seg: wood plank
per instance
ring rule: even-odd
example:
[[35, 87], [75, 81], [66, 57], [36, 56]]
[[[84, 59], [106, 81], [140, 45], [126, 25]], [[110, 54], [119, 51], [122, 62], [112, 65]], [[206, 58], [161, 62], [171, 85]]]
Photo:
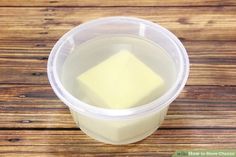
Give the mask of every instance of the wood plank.
[[[1, 115], [0, 124], [1, 128], [75, 128], [75, 125], [67, 108], [54, 94], [52, 90], [49, 86], [35, 85], [0, 85], [0, 117]], [[236, 87], [204, 86], [186, 86], [182, 93], [179, 96], [176, 101], [171, 104], [168, 114], [161, 128], [236, 128]]]
[[[5, 40], [0, 42], [0, 60], [1, 58], [0, 66], [11, 66], [11, 61], [15, 63], [15, 66], [24, 66], [25, 60], [22, 59], [26, 59], [39, 60], [39, 64], [43, 64], [43, 60], [47, 60], [49, 54], [52, 48], [56, 41], [50, 40], [42, 40], [44, 41], [36, 40], [14, 40]], [[188, 41], [182, 40], [183, 43], [189, 55], [191, 63], [221, 63], [234, 64], [236, 61], [236, 41]], [[35, 65], [30, 63], [33, 67]], [[25, 65], [28, 66], [28, 64]]]
[[96, 1], [84, 0], [66, 0], [62, 1], [56, 0], [37, 0], [39, 1], [31, 0], [20, 0], [22, 1], [16, 0], [1, 0], [0, 6], [75, 6], [125, 6], [219, 6], [232, 5], [236, 5], [236, 2], [233, 0], [227, 0], [223, 1], [217, 0], [209, 0], [205, 1], [201, 0], [190, 1], [186, 0], [173, 0], [163, 1], [147, 0], [143, 1], [137, 0], [121, 0], [117, 1], [113, 0], [109, 1], [103, 0]]
[[[190, 76], [187, 84], [190, 85], [236, 85], [236, 42], [230, 41], [184, 41], [184, 46], [185, 45], [189, 55], [191, 65]], [[17, 41], [8, 41], [0, 42], [0, 73], [3, 75], [0, 78], [0, 83], [14, 83], [37, 84], [48, 84], [46, 72], [46, 67], [48, 55], [53, 45], [57, 41]]]
[[[71, 127], [75, 128], [75, 125], [69, 112], [67, 108], [54, 94], [50, 86], [45, 87], [41, 86], [24, 86], [14, 85], [12, 86], [1, 86], [0, 89], [0, 116], [2, 117], [0, 120], [0, 127], [3, 128], [71, 128]], [[6, 120], [8, 123], [7, 125]]]
[[4, 130], [0, 131], [0, 151], [1, 155], [10, 157], [15, 155], [20, 156], [73, 156], [95, 156], [93, 155], [102, 156], [160, 156], [169, 157], [177, 150], [197, 150], [202, 149], [206, 150], [213, 149], [231, 149], [236, 147], [236, 130], [217, 130], [213, 129], [209, 130], [205, 129], [201, 130], [190, 129], [192, 130], [172, 129], [174, 130], [157, 130], [154, 134], [143, 140], [137, 143], [121, 146], [123, 145], [109, 145], [98, 142], [90, 138], [80, 131], [75, 130], [63, 131], [55, 130], [51, 131], [47, 130], [42, 130], [38, 131], [34, 130], [23, 130], [19, 131], [9, 130]]
[[[17, 83], [24, 84], [48, 84], [47, 74], [46, 69], [46, 67], [44, 68], [38, 69], [40, 68], [31, 68], [30, 66], [28, 67], [0, 67], [0, 74], [1, 72], [0, 82], [5, 84], [6, 83], [14, 83], [19, 84]], [[45, 67], [46, 65], [46, 64], [44, 65]]]
[[236, 64], [233, 65], [229, 64], [222, 64], [222, 66], [219, 62], [219, 64], [191, 64], [190, 67], [190, 72], [189, 79], [187, 83], [187, 85], [236, 85]]
[[[46, 60], [40, 61], [42, 60], [33, 60], [23, 59], [25, 60], [17, 59], [1, 59], [0, 57], [0, 61], [3, 60], [8, 63], [3, 65], [5, 66], [4, 67], [0, 66], [0, 72], [2, 76], [0, 78], [0, 83], [3, 84], [12, 84], [10, 83], [16, 84], [20, 83], [21, 84], [49, 84], [47, 77], [46, 66]], [[221, 65], [220, 63], [214, 64], [209, 63], [207, 64], [191, 64], [190, 69], [190, 75], [188, 80], [187, 85], [222, 85], [220, 86], [229, 85], [236, 85], [236, 64], [223, 64]], [[22, 66], [15, 66], [19, 62], [21, 62], [21, 64], [25, 64]]]
[[191, 63], [193, 64], [197, 63], [214, 64], [235, 64], [236, 62], [236, 42], [208, 41], [183, 41], [183, 43], [188, 53], [190, 60]]
[[84, 22], [95, 18], [113, 15], [114, 16], [134, 16], [147, 19], [158, 23], [172, 31], [179, 37], [186, 40], [236, 40], [236, 21], [235, 17], [236, 9], [235, 7], [170, 7], [167, 8], [163, 7], [105, 7], [95, 7], [91, 9], [90, 7], [77, 8], [73, 7], [61, 7], [57, 8], [53, 7], [34, 7], [30, 8], [24, 7], [1, 7], [0, 12], [0, 24], [1, 28], [0, 33], [0, 41], [5, 40], [56, 40], [71, 28]]

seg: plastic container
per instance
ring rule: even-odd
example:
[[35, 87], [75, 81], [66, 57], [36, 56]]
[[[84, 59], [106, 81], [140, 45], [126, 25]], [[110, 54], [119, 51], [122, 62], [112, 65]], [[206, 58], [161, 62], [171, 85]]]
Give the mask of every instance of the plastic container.
[[[129, 17], [108, 17], [91, 21], [80, 25], [74, 28], [61, 37], [57, 43], [56, 43], [51, 52], [48, 61], [48, 68], [47, 66], [49, 80], [52, 87], [57, 96], [68, 106], [77, 125], [84, 132], [91, 137], [99, 141], [112, 144], [126, 144], [136, 142], [141, 140], [153, 133], [161, 124], [166, 114], [170, 103], [176, 98], [183, 88], [187, 80], [189, 72], [189, 63], [188, 56], [184, 47], [177, 37], [161, 26], [146, 20]], [[177, 78], [172, 87], [161, 97], [145, 105], [127, 109], [109, 109], [101, 108], [87, 104], [72, 96], [63, 86], [60, 79], [60, 75], [62, 71], [63, 63], [73, 48], [75, 46], [100, 35], [111, 35], [114, 34], [130, 34], [144, 37], [157, 43], [168, 52], [174, 61], [177, 71]]]

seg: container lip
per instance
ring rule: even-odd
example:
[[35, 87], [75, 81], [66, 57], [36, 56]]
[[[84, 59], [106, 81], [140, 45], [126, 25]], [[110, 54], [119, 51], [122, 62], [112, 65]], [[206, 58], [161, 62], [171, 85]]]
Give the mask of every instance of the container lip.
[[[169, 105], [179, 94], [185, 85], [189, 74], [189, 61], [187, 53], [183, 45], [180, 41], [175, 35], [165, 28], [153, 22], [138, 18], [134, 17], [116, 16], [110, 17], [105, 17], [89, 21], [80, 25], [75, 27], [63, 35], [57, 42], [54, 46], [49, 56], [47, 67], [47, 72], [49, 81], [54, 91], [59, 98], [68, 106], [72, 109], [82, 114], [98, 118], [108, 119], [114, 119], [112, 118], [118, 119], [135, 117], [139, 115], [146, 114], [154, 111], [159, 110], [164, 107]], [[119, 20], [124, 21], [141, 25], [146, 25], [161, 32], [162, 34], [167, 36], [172, 42], [175, 46], [178, 51], [178, 55], [180, 58], [180, 71], [177, 76], [177, 79], [173, 85], [164, 95], [157, 99], [147, 104], [127, 109], [108, 109], [95, 106], [86, 103], [81, 101], [70, 94], [62, 85], [57, 74], [55, 65], [58, 55], [60, 49], [64, 42], [69, 40], [69, 39], [75, 32], [77, 33], [92, 26], [99, 24], [105, 23], [109, 23], [113, 21], [117, 21]]]

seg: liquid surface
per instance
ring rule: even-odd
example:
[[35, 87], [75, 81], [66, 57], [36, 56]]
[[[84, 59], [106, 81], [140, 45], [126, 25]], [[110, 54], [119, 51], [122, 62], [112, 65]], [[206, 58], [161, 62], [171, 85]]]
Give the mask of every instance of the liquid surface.
[[165, 80], [165, 89], [163, 93], [170, 88], [176, 79], [176, 71], [173, 60], [171, 58], [164, 49], [163, 49], [158, 45], [146, 39], [134, 36], [128, 35], [115, 35], [111, 36], [103, 36], [95, 38], [84, 43], [74, 48], [69, 55], [64, 63], [61, 78], [63, 86], [74, 96], [83, 101], [89, 103], [93, 105], [83, 92], [78, 92], [78, 87], [76, 79], [79, 75], [86, 71], [90, 68], [96, 65], [122, 50], [127, 50], [137, 57], [141, 61], [145, 64]]

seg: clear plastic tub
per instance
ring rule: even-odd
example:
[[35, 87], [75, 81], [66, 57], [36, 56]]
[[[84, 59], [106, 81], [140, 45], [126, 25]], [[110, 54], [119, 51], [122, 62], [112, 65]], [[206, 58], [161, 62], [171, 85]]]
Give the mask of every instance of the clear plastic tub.
[[[51, 51], [48, 61], [48, 68], [47, 66], [49, 80], [52, 87], [57, 96], [69, 107], [75, 122], [81, 130], [91, 137], [99, 141], [112, 144], [126, 144], [136, 142], [141, 140], [153, 133], [161, 124], [166, 114], [170, 103], [176, 98], [183, 88], [187, 80], [189, 72], [189, 61], [188, 56], [184, 47], [177, 37], [167, 30], [159, 25], [146, 20], [130, 17], [107, 17], [88, 22], [75, 27], [60, 38]], [[177, 79], [169, 90], [159, 98], [147, 104], [140, 106], [127, 109], [107, 109], [94, 106], [83, 102], [71, 95], [63, 86], [61, 82], [61, 78], [62, 68], [66, 58], [74, 47], [79, 45], [84, 42], [100, 35], [111, 35], [113, 34], [127, 34], [141, 36], [146, 38], [160, 45], [172, 58], [174, 60], [177, 72]]]

